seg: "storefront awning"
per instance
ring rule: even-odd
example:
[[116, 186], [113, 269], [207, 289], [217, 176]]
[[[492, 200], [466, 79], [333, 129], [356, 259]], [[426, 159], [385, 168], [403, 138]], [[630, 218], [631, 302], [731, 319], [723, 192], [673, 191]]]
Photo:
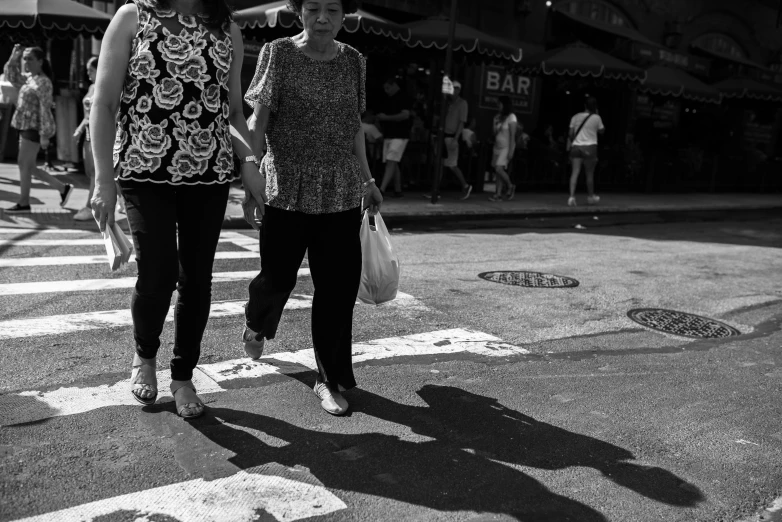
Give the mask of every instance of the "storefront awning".
[[687, 73], [681, 70], [660, 65], [656, 65], [648, 69], [646, 79], [639, 88], [640, 91], [669, 96], [680, 97], [703, 102], [720, 103], [721, 97], [719, 90], [704, 83]]
[[773, 87], [749, 78], [732, 78], [717, 83], [713, 85], [726, 98], [744, 99], [746, 98], [758, 100], [782, 102], [782, 91]]
[[[457, 23], [455, 31], [454, 44], [454, 50], [470, 53], [476, 53], [491, 57], [518, 62], [522, 61], [523, 51], [522, 44], [490, 35], [469, 26]], [[416, 47], [446, 49], [448, 40], [449, 24], [448, 19], [429, 19], [411, 23], [404, 25], [411, 30], [411, 38], [406, 44], [411, 47]]]
[[654, 47], [663, 47], [662, 45], [655, 42], [648, 38], [638, 31], [630, 27], [604, 23], [592, 20], [582, 16], [572, 15], [566, 12], [556, 9], [553, 11], [570, 21], [580, 24], [589, 28], [594, 29], [635, 42]]
[[[273, 2], [241, 10], [234, 13], [234, 20], [241, 29], [250, 29], [270, 27], [290, 28], [294, 26], [302, 28], [301, 22], [296, 14], [288, 8], [286, 0], [280, 0]], [[360, 30], [368, 34], [375, 34], [403, 41], [410, 40], [410, 30], [393, 22], [359, 9], [357, 12], [346, 16], [343, 29], [350, 33], [354, 33]]]
[[712, 57], [724, 60], [738, 64], [767, 71], [768, 68], [758, 63], [742, 57], [733, 55], [730, 55], [713, 51], [707, 47], [699, 44], [696, 42], [692, 42], [691, 47]]
[[46, 38], [52, 38], [56, 37], [65, 38], [84, 33], [96, 35], [103, 34], [112, 18], [107, 14], [82, 4], [69, 0], [5, 0], [0, 2], [0, 30], [8, 36], [8, 30], [25, 30], [39, 33]]
[[581, 43], [554, 49], [531, 57], [521, 68], [523, 72], [534, 74], [580, 76], [589, 76], [632, 81], [643, 81], [646, 77], [646, 72], [641, 69]]

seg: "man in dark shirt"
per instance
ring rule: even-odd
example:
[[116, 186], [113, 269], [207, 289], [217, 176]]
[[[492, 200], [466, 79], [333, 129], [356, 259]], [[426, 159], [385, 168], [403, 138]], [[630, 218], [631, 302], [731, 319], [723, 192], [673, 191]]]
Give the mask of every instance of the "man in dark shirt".
[[382, 111], [377, 115], [377, 119], [381, 122], [384, 139], [383, 148], [383, 160], [385, 164], [385, 173], [379, 189], [384, 192], [393, 179], [394, 184], [394, 197], [401, 197], [401, 176], [399, 165], [409, 139], [411, 124], [411, 108], [412, 104], [407, 96], [401, 90], [395, 77], [389, 77], [384, 84], [384, 88], [386, 95], [382, 105]]

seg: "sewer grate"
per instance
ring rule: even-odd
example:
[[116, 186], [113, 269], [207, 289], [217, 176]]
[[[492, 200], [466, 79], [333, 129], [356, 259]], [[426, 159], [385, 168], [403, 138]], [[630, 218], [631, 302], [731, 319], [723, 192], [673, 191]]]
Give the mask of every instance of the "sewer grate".
[[740, 331], [733, 327], [722, 322], [705, 317], [673, 310], [648, 308], [630, 310], [627, 315], [630, 319], [643, 326], [659, 331], [685, 337], [703, 339], [722, 338], [741, 335]]
[[522, 271], [495, 271], [481, 273], [477, 276], [488, 281], [509, 285], [542, 288], [571, 288], [579, 286], [579, 282], [571, 277], [536, 272]]

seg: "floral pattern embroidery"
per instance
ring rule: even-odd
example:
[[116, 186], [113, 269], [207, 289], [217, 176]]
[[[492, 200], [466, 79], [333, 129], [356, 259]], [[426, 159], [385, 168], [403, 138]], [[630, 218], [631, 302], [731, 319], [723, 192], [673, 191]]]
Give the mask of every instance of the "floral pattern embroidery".
[[182, 15], [170, 10], [161, 11], [147, 6], [142, 0], [137, 0], [139, 27], [131, 48], [131, 57], [123, 90], [114, 147], [114, 164], [119, 167], [118, 179], [175, 184], [207, 184], [228, 182], [236, 176], [228, 120], [230, 109], [228, 94], [228, 79], [233, 53], [230, 31], [226, 25], [219, 36], [207, 28], [202, 17]]

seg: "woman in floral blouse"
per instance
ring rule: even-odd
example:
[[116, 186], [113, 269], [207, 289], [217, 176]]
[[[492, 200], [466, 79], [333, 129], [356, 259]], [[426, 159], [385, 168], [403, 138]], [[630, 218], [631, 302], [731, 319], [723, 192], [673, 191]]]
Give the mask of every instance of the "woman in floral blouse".
[[17, 105], [10, 125], [19, 131], [18, 165], [20, 172], [20, 198], [16, 205], [4, 210], [8, 212], [30, 212], [30, 192], [33, 175], [59, 191], [61, 196], [61, 206], [65, 205], [72, 191], [72, 185], [63, 183], [44, 170], [37, 167], [36, 159], [41, 148], [47, 149], [56, 129], [55, 121], [52, 113], [53, 99], [53, 87], [51, 79], [51, 69], [42, 49], [36, 47], [24, 48], [19, 44], [14, 46], [10, 59], [4, 66], [4, 73], [7, 80], [20, 90]]
[[364, 134], [359, 116], [365, 111], [365, 60], [357, 50], [334, 39], [341, 28], [346, 13], [356, 12], [356, 2], [347, 0], [293, 0], [288, 6], [300, 16], [304, 29], [300, 35], [267, 43], [261, 51], [254, 79], [244, 98], [253, 108], [253, 146], [258, 152], [268, 149], [260, 168], [268, 179], [266, 190], [268, 205], [249, 193], [246, 198], [245, 217], [256, 228], [258, 213], [264, 214], [260, 236], [261, 272], [250, 284], [244, 334], [245, 350], [252, 359], [260, 357], [266, 339], [274, 338], [286, 302], [296, 283], [298, 271], [306, 250], [314, 288], [312, 315], [312, 336], [319, 376], [314, 388], [324, 410], [335, 415], [345, 415], [349, 405], [340, 392], [356, 386], [352, 368], [352, 323], [362, 266], [360, 237], [362, 195], [371, 213], [376, 213], [383, 201], [367, 163]]
[[230, 182], [235, 178], [233, 153], [241, 157], [241, 176], [245, 187], [261, 202], [265, 196], [265, 184], [248, 143], [249, 133], [242, 113], [240, 75], [243, 56], [242, 36], [223, 0], [136, 0], [121, 7], [111, 21], [103, 40], [90, 119], [90, 130], [96, 169], [96, 184], [91, 206], [101, 229], [113, 223], [116, 200], [115, 176], [125, 199], [128, 218], [136, 250], [138, 277], [131, 303], [136, 350], [131, 379], [133, 397], [142, 404], [153, 404], [157, 398], [156, 359], [173, 289], [178, 290], [174, 319], [175, 338], [171, 365], [171, 389], [179, 416], [192, 418], [202, 415], [204, 408], [191, 379], [200, 354], [200, 345], [210, 312], [212, 266], [227, 203]]

